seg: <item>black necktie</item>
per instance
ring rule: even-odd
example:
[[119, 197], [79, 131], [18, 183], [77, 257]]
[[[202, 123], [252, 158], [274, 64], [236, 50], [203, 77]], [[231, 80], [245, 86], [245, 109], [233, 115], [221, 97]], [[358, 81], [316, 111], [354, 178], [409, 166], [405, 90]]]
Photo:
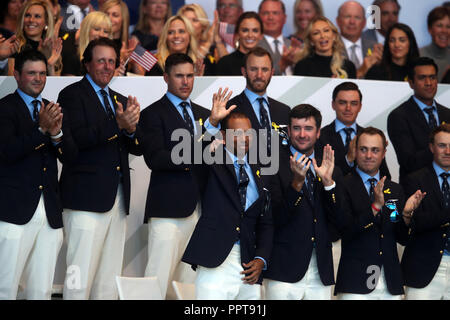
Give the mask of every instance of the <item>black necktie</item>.
[[375, 178], [372, 178], [368, 179], [368, 180], [370, 184], [369, 195], [371, 203], [375, 202], [374, 201], [374, 190], [377, 183], [377, 180]]
[[35, 99], [35, 100], [32, 101], [33, 107], [33, 120], [38, 123], [39, 121], [39, 111], [38, 106], [40, 103], [40, 101]]
[[194, 130], [193, 126], [192, 119], [189, 114], [187, 110], [187, 108], [189, 105], [190, 104], [184, 101], [180, 103], [181, 108], [182, 106], [183, 112], [183, 117], [186, 124], [189, 130], [192, 139], [194, 136]]
[[345, 144], [345, 152], [347, 153], [348, 151], [349, 145], [351, 141], [351, 135], [353, 132], [353, 128], [345, 128], [343, 129], [346, 135]]
[[442, 189], [444, 204], [444, 208], [448, 209], [450, 206], [450, 188], [447, 179], [450, 175], [449, 173], [444, 173], [446, 172], [442, 173], [439, 175], [443, 178]]
[[434, 114], [434, 107], [429, 107], [424, 109], [424, 110], [428, 115], [428, 123], [430, 130], [432, 130], [437, 127], [437, 121]]
[[269, 157], [271, 154], [271, 125], [269, 121], [269, 117], [267, 112], [264, 106], [264, 98], [260, 98], [256, 99], [258, 100], [260, 107], [260, 121], [262, 128], [266, 129], [267, 147]]
[[[309, 169], [308, 170], [306, 176], [307, 189], [309, 193], [310, 199], [313, 200], [314, 198], [314, 185], [315, 177], [313, 173], [312, 172], [311, 168]], [[311, 163], [311, 160], [310, 161]]]
[[106, 109], [107, 117], [108, 115], [109, 120], [113, 120], [115, 117], [115, 116], [112, 110], [110, 103], [109, 104], [108, 93], [103, 89], [101, 89], [100, 92], [103, 97], [105, 109]]
[[238, 189], [240, 201], [243, 209], [245, 212], [246, 202], [246, 195], [247, 187], [249, 182], [249, 178], [244, 167], [244, 164], [239, 164], [239, 176]]

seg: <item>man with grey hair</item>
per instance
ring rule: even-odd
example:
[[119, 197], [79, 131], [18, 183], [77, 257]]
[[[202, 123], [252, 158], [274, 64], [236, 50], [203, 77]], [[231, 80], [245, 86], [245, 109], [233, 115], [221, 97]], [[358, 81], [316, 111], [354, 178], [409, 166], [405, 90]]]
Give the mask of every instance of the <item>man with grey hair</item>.
[[376, 0], [371, 4], [374, 6], [378, 6], [380, 9], [380, 29], [368, 29], [364, 31], [362, 37], [378, 43], [384, 44], [385, 38], [387, 32], [391, 26], [398, 22], [398, 18], [401, 6], [399, 4], [397, 0]]
[[358, 1], [346, 1], [339, 7], [338, 14], [336, 21], [339, 27], [342, 39], [345, 46], [345, 52], [346, 58], [353, 62], [357, 70], [357, 78], [363, 78], [369, 69], [375, 64], [380, 62], [382, 57], [383, 46], [375, 41], [362, 37], [362, 32], [366, 24], [365, 11], [364, 7]]

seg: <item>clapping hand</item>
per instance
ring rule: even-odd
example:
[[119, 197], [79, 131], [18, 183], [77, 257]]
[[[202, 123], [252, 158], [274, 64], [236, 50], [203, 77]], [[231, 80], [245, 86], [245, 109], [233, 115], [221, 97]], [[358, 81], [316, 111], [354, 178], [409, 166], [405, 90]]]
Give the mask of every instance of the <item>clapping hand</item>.
[[140, 117], [140, 106], [138, 102], [136, 97], [128, 96], [127, 104], [127, 108], [123, 111], [123, 106], [120, 102], [116, 100], [117, 105], [116, 114], [116, 119], [119, 129], [124, 129], [128, 134], [132, 134], [136, 131], [136, 127]]
[[312, 160], [315, 172], [322, 180], [325, 187], [326, 186], [327, 187], [333, 185], [334, 181], [333, 182], [332, 176], [334, 168], [334, 151], [328, 143], [325, 147], [324, 145], [322, 163], [320, 167], [317, 164], [316, 160], [313, 158]]
[[304, 154], [298, 159], [297, 160], [298, 154], [296, 151], [295, 154], [290, 156], [290, 168], [293, 174], [292, 188], [293, 187], [298, 193], [302, 189], [306, 176], [308, 170], [309, 170], [311, 163], [308, 157]]
[[62, 122], [63, 116], [62, 109], [58, 103], [51, 102], [45, 106], [41, 102], [41, 107], [39, 113], [39, 125], [44, 132], [49, 134], [53, 136], [56, 135], [60, 132], [62, 126]]

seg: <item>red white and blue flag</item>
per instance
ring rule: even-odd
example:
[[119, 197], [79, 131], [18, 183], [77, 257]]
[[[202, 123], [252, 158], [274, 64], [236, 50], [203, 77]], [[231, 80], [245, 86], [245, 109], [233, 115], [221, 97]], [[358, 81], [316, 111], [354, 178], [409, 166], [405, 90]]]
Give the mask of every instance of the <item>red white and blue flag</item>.
[[132, 59], [141, 66], [147, 71], [149, 71], [157, 62], [158, 61], [156, 57], [140, 45], [138, 44], [133, 52], [131, 53], [130, 58]]
[[235, 25], [226, 23], [227, 22], [220, 22], [219, 25], [219, 34], [222, 39], [228, 44], [233, 47], [235, 47], [234, 40], [234, 35]]

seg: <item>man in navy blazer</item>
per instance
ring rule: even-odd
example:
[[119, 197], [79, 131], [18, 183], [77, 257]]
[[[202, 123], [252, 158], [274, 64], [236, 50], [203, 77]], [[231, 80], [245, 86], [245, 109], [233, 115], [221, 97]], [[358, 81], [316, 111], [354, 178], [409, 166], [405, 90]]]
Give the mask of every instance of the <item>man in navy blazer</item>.
[[290, 146], [281, 148], [279, 158], [279, 171], [272, 179], [270, 187], [272, 201], [274, 228], [274, 243], [268, 269], [263, 273], [267, 299], [288, 299], [292, 300], [305, 299], [331, 299], [331, 286], [334, 282], [332, 243], [340, 238], [334, 226], [336, 221], [332, 208], [335, 204], [335, 191], [341, 174], [339, 169], [334, 167], [334, 152], [328, 144], [321, 150], [315, 150], [316, 143], [320, 135], [320, 127], [322, 118], [319, 110], [308, 104], [302, 104], [293, 108], [290, 113], [288, 130], [290, 142]]
[[255, 300], [261, 297], [262, 270], [269, 262], [272, 245], [273, 230], [268, 191], [264, 187], [259, 167], [256, 163], [249, 163], [248, 152], [251, 142], [251, 123], [246, 115], [238, 111], [231, 112], [236, 106], [226, 109], [226, 89], [224, 93], [220, 92], [214, 96], [210, 120], [211, 125], [216, 128], [222, 119], [221, 130], [226, 146], [215, 148], [216, 162], [208, 166], [208, 180], [205, 192], [202, 196], [202, 213], [183, 256], [183, 261], [190, 264], [197, 271], [196, 286], [196, 298], [202, 300], [208, 299], [231, 300]]
[[[344, 175], [348, 174], [355, 165], [355, 156], [356, 150], [355, 145], [356, 135], [364, 128], [357, 124], [356, 119], [362, 107], [362, 94], [356, 83], [350, 82], [343, 82], [335, 87], [332, 94], [332, 107], [336, 114], [336, 119], [325, 127], [321, 128], [320, 141], [323, 147], [327, 144], [331, 145], [335, 153], [335, 163], [341, 170]], [[391, 177], [387, 164], [384, 158], [380, 167], [382, 176], [386, 175], [389, 180]]]
[[450, 209], [449, 202], [450, 140], [450, 124], [443, 124], [432, 131], [429, 146], [433, 155], [433, 162], [427, 166], [407, 176], [405, 180], [405, 192], [410, 195], [415, 190], [419, 189], [427, 194], [418, 209], [414, 211], [411, 224], [412, 231], [410, 240], [406, 246], [402, 258], [402, 269], [404, 274], [406, 289], [406, 299], [433, 300], [450, 300], [450, 279], [448, 275], [450, 271]]
[[110, 82], [119, 63], [119, 51], [112, 39], [100, 38], [90, 42], [83, 54], [82, 63], [87, 72], [81, 80], [66, 87], [60, 92], [58, 100], [68, 118], [64, 125], [63, 129], [71, 132], [78, 150], [78, 156], [63, 165], [60, 182], [64, 211], [63, 215], [68, 247], [66, 260], [68, 265], [63, 295], [63, 299], [117, 299], [117, 290], [114, 277], [121, 275], [126, 228], [126, 217], [129, 213], [130, 203], [130, 181], [129, 152], [140, 156], [138, 123], [140, 108], [136, 98], [130, 96], [126, 98], [109, 87]]
[[[342, 237], [341, 246], [341, 256], [338, 269], [335, 289], [335, 293], [339, 299], [351, 300], [386, 299], [401, 299], [403, 292], [403, 279], [397, 249], [397, 242], [404, 245], [408, 238], [408, 226], [411, 214], [418, 206], [424, 194], [417, 190], [406, 202], [402, 187], [381, 175], [380, 166], [386, 153], [387, 141], [382, 131], [371, 126], [362, 130], [356, 137], [356, 167], [343, 179], [341, 191], [337, 196], [339, 212], [338, 221], [338, 227]], [[388, 202], [394, 198], [396, 202], [396, 209], [391, 208]], [[392, 214], [396, 210], [399, 216]]]
[[[194, 82], [193, 60], [184, 54], [173, 54], [166, 59], [164, 77], [168, 87], [167, 93], [160, 99], [143, 110], [139, 125], [142, 130], [143, 135], [141, 144], [145, 161], [151, 172], [150, 183], [148, 189], [145, 212], [145, 223], [149, 222], [148, 259], [145, 276], [158, 276], [162, 296], [171, 299], [175, 297], [171, 284], [172, 280], [187, 282], [194, 282], [195, 274], [187, 264], [181, 263], [181, 258], [200, 214], [199, 207], [200, 194], [203, 189], [204, 182], [201, 171], [194, 165], [195, 147], [203, 132], [203, 125], [209, 117], [210, 111], [192, 102], [189, 97], [192, 91]], [[190, 154], [184, 154], [179, 157], [187, 157], [187, 160], [178, 159], [179, 153], [171, 153], [176, 147], [186, 141], [191, 148]], [[185, 136], [172, 141], [172, 136], [178, 132]]]
[[411, 88], [414, 92], [413, 96], [391, 112], [388, 117], [387, 124], [388, 133], [395, 150], [400, 168], [400, 183], [403, 184], [406, 176], [411, 173], [429, 165], [432, 162], [433, 158], [429, 148], [429, 136], [433, 128], [438, 126], [442, 123], [450, 123], [450, 109], [438, 103], [434, 99], [437, 92], [437, 77], [438, 67], [432, 59], [427, 57], [421, 57], [416, 60], [410, 65], [408, 73], [408, 81]]
[[16, 299], [19, 283], [23, 278], [26, 299], [51, 299], [55, 267], [59, 251], [63, 241], [61, 206], [58, 181], [57, 157], [62, 161], [76, 153], [68, 132], [61, 131], [63, 115], [59, 105], [42, 98], [41, 94], [46, 83], [47, 61], [44, 55], [37, 51], [21, 51], [16, 57], [14, 75], [18, 87], [15, 92], [6, 96], [0, 100], [0, 203], [2, 207], [0, 215], [0, 300]]
[[[288, 123], [288, 119], [290, 108], [289, 106], [267, 96], [267, 88], [270, 82], [274, 72], [272, 59], [270, 53], [263, 48], [257, 47], [249, 52], [245, 57], [242, 73], [246, 80], [246, 87], [243, 92], [229, 100], [227, 106], [236, 105], [237, 107], [236, 111], [244, 113], [250, 119], [252, 127], [256, 132], [258, 140], [253, 142], [253, 147], [257, 155], [259, 164], [266, 167], [272, 165], [271, 152], [267, 149], [272, 146], [267, 145], [274, 139], [273, 143], [277, 143], [281, 142], [278, 136], [273, 129], [278, 129], [278, 126], [286, 126]], [[266, 136], [268, 131], [271, 133], [270, 137]], [[260, 134], [260, 130], [264, 130], [264, 134]], [[273, 168], [275, 172], [277, 168]]]

